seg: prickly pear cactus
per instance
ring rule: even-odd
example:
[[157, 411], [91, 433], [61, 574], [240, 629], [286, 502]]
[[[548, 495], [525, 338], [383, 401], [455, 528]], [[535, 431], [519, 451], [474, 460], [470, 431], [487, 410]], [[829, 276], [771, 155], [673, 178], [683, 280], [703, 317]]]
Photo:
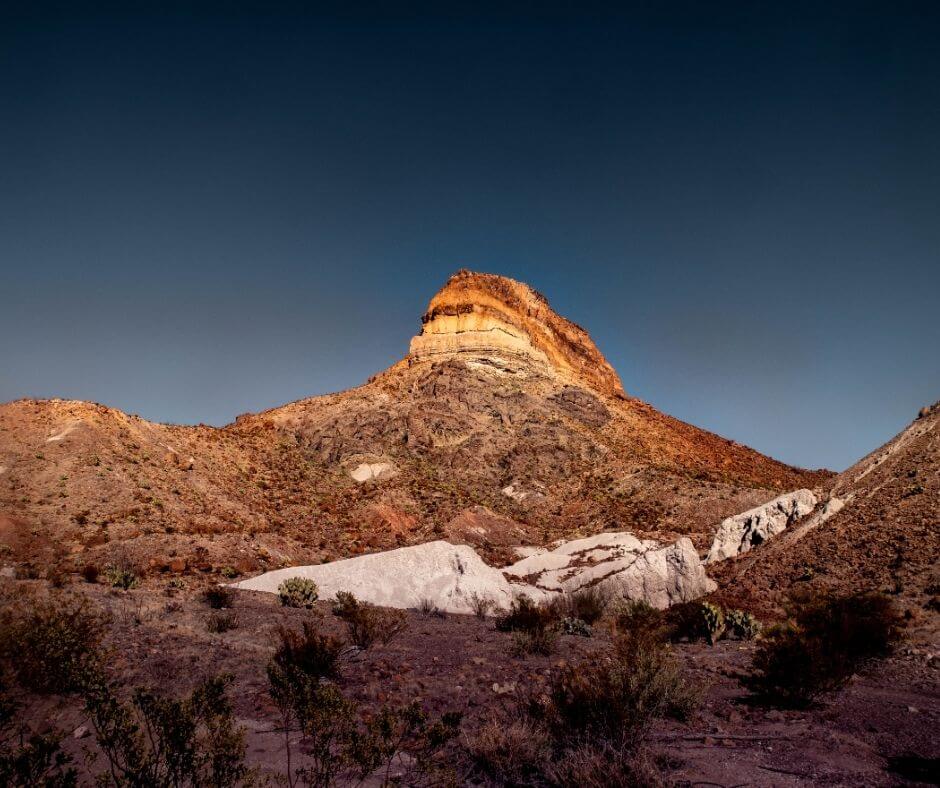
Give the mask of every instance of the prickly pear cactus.
[[750, 640], [755, 638], [761, 632], [761, 624], [752, 614], [738, 610], [729, 610], [726, 615], [726, 623], [734, 635], [745, 640]]
[[725, 616], [723, 610], [718, 606], [708, 602], [702, 602], [702, 614], [706, 637], [710, 645], [714, 645], [721, 637], [724, 633], [726, 628]]

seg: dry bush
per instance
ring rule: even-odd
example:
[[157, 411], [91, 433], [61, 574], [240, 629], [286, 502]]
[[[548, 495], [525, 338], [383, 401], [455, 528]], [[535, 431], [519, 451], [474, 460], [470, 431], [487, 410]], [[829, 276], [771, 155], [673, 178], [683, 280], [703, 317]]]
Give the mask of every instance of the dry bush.
[[742, 681], [757, 698], [770, 704], [797, 708], [806, 707], [821, 695], [842, 687], [850, 677], [872, 659], [888, 655], [901, 636], [901, 619], [889, 598], [880, 594], [864, 593], [840, 597], [822, 594], [798, 597], [791, 602], [788, 621], [769, 630], [759, 642], [753, 661], [754, 672]]
[[99, 578], [100, 572], [99, 568], [93, 564], [85, 564], [81, 571], [81, 575], [85, 582], [93, 584], [97, 583]]
[[233, 602], [234, 594], [232, 590], [226, 586], [218, 585], [205, 589], [201, 595], [202, 601], [215, 610], [231, 607]]
[[238, 628], [238, 620], [237, 615], [234, 611], [226, 610], [220, 610], [214, 612], [207, 617], [207, 631], [216, 634], [221, 634], [234, 629]]
[[557, 623], [561, 618], [563, 612], [558, 604], [548, 603], [538, 604], [525, 595], [520, 595], [511, 602], [509, 610], [498, 616], [496, 620], [496, 628], [501, 631], [512, 631], [533, 632], [546, 629]]
[[617, 631], [626, 634], [644, 634], [665, 636], [666, 621], [663, 612], [653, 607], [643, 600], [632, 600], [622, 599], [611, 605], [608, 611], [612, 622]]
[[610, 601], [610, 593], [598, 585], [594, 585], [580, 589], [566, 596], [567, 609], [567, 615], [573, 618], [580, 619], [590, 625], [594, 624], [602, 618]]
[[333, 613], [346, 622], [351, 640], [359, 649], [369, 649], [376, 641], [387, 645], [390, 641], [407, 627], [408, 622], [406, 613], [401, 610], [380, 608], [369, 603], [358, 600], [351, 592], [338, 592], [333, 607]]
[[117, 563], [108, 565], [105, 570], [105, 579], [112, 587], [124, 590], [128, 590], [134, 587], [138, 584], [138, 577], [132, 566], [124, 562]]
[[510, 720], [500, 719], [494, 716], [487, 719], [474, 733], [463, 736], [463, 746], [471, 762], [474, 777], [488, 785], [499, 786], [534, 786], [542, 784], [546, 764], [550, 763], [552, 756], [551, 742], [547, 731], [541, 726], [524, 717]]
[[88, 678], [100, 671], [102, 659], [102, 640], [107, 620], [87, 600], [61, 592], [53, 592], [46, 595], [29, 595], [20, 601], [5, 606], [0, 617], [0, 653], [20, 684], [33, 691], [41, 693], [68, 693], [80, 690]]
[[520, 631], [514, 632], [511, 647], [511, 653], [516, 656], [535, 655], [548, 656], [554, 653], [559, 633], [557, 627], [546, 627], [529, 631]]
[[484, 619], [496, 608], [496, 602], [491, 597], [474, 592], [469, 595], [470, 606], [477, 618]]
[[698, 704], [699, 696], [684, 679], [668, 645], [656, 638], [643, 635], [622, 635], [616, 640], [610, 653], [600, 653], [581, 665], [564, 667], [553, 676], [547, 699], [540, 710], [556, 737], [577, 742], [587, 739], [617, 752], [634, 749], [643, 742], [652, 724], [662, 717], [687, 718]]
[[642, 749], [627, 753], [614, 751], [592, 742], [586, 742], [565, 750], [563, 754], [550, 764], [546, 770], [551, 786], [575, 786], [583, 788], [659, 788], [665, 784], [650, 754]]
[[346, 643], [340, 639], [320, 632], [314, 623], [304, 621], [301, 632], [282, 627], [278, 631], [280, 642], [272, 658], [272, 666], [282, 673], [299, 672], [305, 676], [318, 679], [325, 678], [338, 678], [342, 659], [346, 650]]

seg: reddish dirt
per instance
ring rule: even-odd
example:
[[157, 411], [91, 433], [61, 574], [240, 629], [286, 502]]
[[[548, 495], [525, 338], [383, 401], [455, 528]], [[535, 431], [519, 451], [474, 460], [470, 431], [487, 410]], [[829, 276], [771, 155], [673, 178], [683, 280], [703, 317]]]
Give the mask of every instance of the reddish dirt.
[[[934, 734], [940, 721], [937, 647], [916, 641], [903, 646], [896, 655], [855, 677], [846, 688], [810, 711], [778, 711], [750, 705], [735, 676], [748, 668], [752, 643], [680, 644], [675, 649], [692, 683], [708, 688], [701, 708], [689, 723], [665, 723], [655, 729], [651, 743], [665, 764], [666, 777], [676, 785], [837, 786], [886, 786], [916, 784], [889, 770], [889, 759], [900, 756], [940, 757], [940, 744]], [[268, 696], [264, 667], [271, 655], [278, 625], [298, 626], [311, 613], [279, 607], [274, 596], [240, 592], [234, 604], [240, 627], [222, 635], [209, 634], [204, 627], [210, 610], [190, 592], [118, 591], [82, 584], [73, 587], [113, 611], [113, 627], [109, 640], [115, 651], [109, 667], [128, 685], [148, 685], [169, 693], [184, 693], [202, 678], [224, 671], [234, 675], [232, 694], [240, 724], [247, 728], [249, 760], [271, 774], [283, 768], [283, 745]], [[409, 612], [409, 629], [387, 646], [378, 646], [352, 659], [345, 667], [341, 687], [368, 709], [418, 698], [432, 712], [464, 711], [463, 731], [470, 733], [493, 708], [514, 709], [515, 695], [543, 685], [554, 666], [576, 662], [595, 649], [604, 648], [608, 638], [600, 628], [592, 639], [561, 636], [557, 654], [550, 657], [517, 657], [510, 655], [511, 634], [495, 631], [492, 621], [463, 616], [429, 617]], [[71, 701], [34, 699], [28, 708], [33, 722], [43, 721], [69, 733], [86, 722], [81, 712]], [[343, 626], [322, 603], [323, 627], [339, 633]], [[67, 739], [67, 746], [77, 752], [88, 740]]]

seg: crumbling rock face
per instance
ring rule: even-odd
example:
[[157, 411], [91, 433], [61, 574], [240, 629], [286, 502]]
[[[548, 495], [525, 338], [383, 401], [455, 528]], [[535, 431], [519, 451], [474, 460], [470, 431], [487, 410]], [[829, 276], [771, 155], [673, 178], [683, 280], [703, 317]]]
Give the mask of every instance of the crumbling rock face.
[[780, 533], [803, 516], [807, 515], [816, 507], [817, 499], [809, 489], [801, 489], [778, 497], [760, 506], [737, 515], [727, 518], [721, 522], [706, 560], [709, 563], [733, 557], [748, 551]]
[[663, 545], [653, 540], [641, 540], [628, 533], [603, 533], [595, 536], [564, 543], [552, 550], [531, 555], [504, 569], [507, 575], [525, 580], [541, 590], [549, 592], [573, 592], [585, 587], [599, 584], [630, 599], [641, 600], [657, 608], [664, 608], [676, 603], [690, 601], [715, 589], [715, 584], [707, 578], [698, 554], [689, 539], [682, 538], [672, 545]]
[[623, 396], [623, 388], [617, 375], [583, 329], [556, 314], [543, 296], [525, 284], [504, 277], [461, 270], [452, 276], [445, 285], [432, 299], [422, 321], [422, 333], [411, 341], [410, 356], [415, 359], [465, 352], [505, 352], [522, 354], [549, 365], [560, 373], [586, 383], [604, 395]]

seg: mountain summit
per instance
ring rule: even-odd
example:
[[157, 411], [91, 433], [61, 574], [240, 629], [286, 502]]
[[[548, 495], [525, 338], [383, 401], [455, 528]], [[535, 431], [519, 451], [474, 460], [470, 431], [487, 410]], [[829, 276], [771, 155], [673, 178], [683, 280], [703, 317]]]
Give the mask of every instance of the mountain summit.
[[432, 299], [423, 317], [421, 334], [411, 340], [410, 358], [422, 359], [462, 353], [522, 354], [548, 365], [560, 375], [604, 394], [618, 396], [624, 393], [619, 377], [581, 327], [561, 317], [552, 310], [545, 297], [527, 285], [502, 276], [459, 270]]

